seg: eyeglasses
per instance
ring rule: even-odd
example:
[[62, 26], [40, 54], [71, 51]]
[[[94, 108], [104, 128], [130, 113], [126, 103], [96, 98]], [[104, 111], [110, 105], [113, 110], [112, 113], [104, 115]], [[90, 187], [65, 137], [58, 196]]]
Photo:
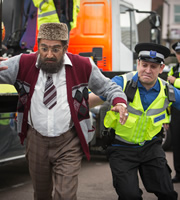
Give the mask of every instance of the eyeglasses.
[[47, 52], [51, 51], [51, 53], [56, 54], [60, 52], [63, 48], [63, 46], [59, 46], [61, 47], [40, 47], [39, 49], [44, 53], [49, 53]]

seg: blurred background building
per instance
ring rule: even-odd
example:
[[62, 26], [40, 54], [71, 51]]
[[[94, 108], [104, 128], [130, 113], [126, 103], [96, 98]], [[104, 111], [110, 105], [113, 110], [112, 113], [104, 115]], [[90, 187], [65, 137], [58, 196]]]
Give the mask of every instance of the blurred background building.
[[[159, 34], [159, 43], [164, 45], [168, 47], [172, 50], [171, 48], [172, 44], [176, 42], [176, 41], [180, 41], [180, 0], [152, 0], [152, 11], [155, 11], [160, 17], [160, 21]], [[147, 23], [147, 22], [153, 20], [148, 17], [141, 21], [138, 25], [139, 42], [148, 42], [152, 39], [153, 35], [152, 31], [151, 30], [152, 26], [151, 23]], [[173, 57], [171, 57], [171, 60], [173, 60]]]

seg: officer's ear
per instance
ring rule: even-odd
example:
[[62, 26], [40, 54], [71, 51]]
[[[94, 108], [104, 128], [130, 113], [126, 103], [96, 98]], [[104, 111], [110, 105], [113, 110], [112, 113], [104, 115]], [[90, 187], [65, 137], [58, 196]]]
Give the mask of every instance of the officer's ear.
[[160, 64], [160, 73], [159, 71], [160, 75], [162, 73], [165, 66], [165, 64]]

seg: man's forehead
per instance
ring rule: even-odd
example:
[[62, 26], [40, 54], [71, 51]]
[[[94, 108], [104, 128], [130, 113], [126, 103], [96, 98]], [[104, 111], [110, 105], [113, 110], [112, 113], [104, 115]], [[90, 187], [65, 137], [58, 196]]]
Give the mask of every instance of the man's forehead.
[[57, 45], [62, 45], [62, 42], [58, 40], [49, 40], [41, 39], [40, 41], [40, 45], [54, 46]]
[[52, 48], [60, 47], [61, 49], [62, 45], [60, 44], [50, 45], [42, 43], [43, 44], [40, 44], [41, 47], [45, 47]]
[[159, 63], [149, 62], [142, 60], [139, 61], [143, 64], [144, 64], [156, 66], [160, 66], [160, 64]]

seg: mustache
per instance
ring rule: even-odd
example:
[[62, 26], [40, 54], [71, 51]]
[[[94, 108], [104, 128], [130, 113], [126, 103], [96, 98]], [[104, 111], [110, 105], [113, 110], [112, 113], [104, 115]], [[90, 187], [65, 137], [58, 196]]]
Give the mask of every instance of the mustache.
[[44, 61], [56, 61], [58, 59], [54, 58], [45, 58]]

